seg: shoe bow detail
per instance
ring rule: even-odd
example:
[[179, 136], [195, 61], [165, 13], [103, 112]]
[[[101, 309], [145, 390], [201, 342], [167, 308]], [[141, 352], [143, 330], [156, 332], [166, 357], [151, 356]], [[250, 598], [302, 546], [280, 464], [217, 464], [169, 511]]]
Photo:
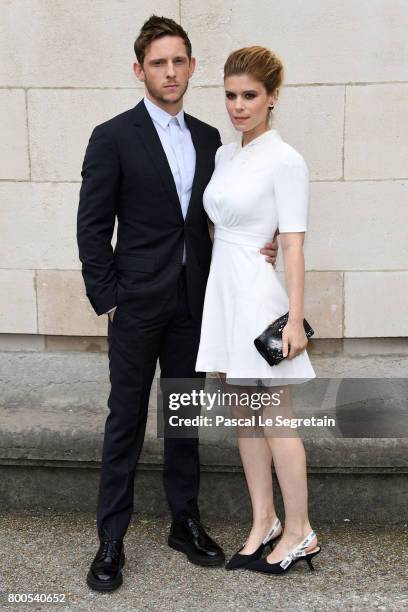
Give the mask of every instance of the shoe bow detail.
[[280, 566], [284, 569], [296, 558], [307, 556], [305, 550], [316, 535], [314, 531], [311, 531], [308, 535], [302, 542], [288, 553], [284, 559], [280, 562]]

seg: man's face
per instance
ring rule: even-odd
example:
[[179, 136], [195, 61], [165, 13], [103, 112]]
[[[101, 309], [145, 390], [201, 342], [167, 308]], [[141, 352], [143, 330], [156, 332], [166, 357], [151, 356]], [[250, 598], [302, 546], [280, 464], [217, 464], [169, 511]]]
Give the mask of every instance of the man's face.
[[149, 97], [155, 101], [163, 108], [181, 105], [183, 96], [187, 89], [189, 80], [195, 70], [195, 58], [189, 60], [183, 38], [176, 36], [164, 36], [153, 41], [146, 50], [143, 66], [137, 63], [134, 64], [134, 71], [138, 79], [144, 83]]

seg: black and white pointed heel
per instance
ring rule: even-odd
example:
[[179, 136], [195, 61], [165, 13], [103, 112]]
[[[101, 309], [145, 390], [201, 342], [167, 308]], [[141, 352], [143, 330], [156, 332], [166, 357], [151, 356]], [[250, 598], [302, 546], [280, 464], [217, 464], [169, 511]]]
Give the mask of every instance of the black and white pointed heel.
[[312, 558], [320, 553], [321, 549], [320, 545], [316, 545], [315, 549], [306, 553], [305, 550], [316, 535], [314, 531], [311, 531], [305, 539], [288, 553], [282, 561], [275, 563], [269, 563], [266, 558], [256, 560], [246, 565], [246, 569], [253, 571], [261, 572], [271, 574], [282, 574], [288, 572], [298, 561], [302, 560], [306, 561], [311, 571], [313, 571]]
[[282, 529], [278, 535], [277, 533], [281, 527], [281, 523], [279, 519], [276, 520], [272, 527], [269, 531], [260, 545], [254, 553], [248, 555], [239, 553], [244, 548], [246, 543], [244, 543], [238, 551], [232, 557], [225, 566], [225, 569], [232, 570], [246, 567], [247, 564], [261, 558], [266, 548], [272, 544], [274, 540], [278, 539], [281, 535]]

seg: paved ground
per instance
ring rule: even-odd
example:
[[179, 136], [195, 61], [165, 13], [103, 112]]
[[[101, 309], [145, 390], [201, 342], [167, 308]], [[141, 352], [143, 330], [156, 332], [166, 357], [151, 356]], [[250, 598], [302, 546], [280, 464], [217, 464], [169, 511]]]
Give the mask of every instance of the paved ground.
[[[97, 548], [94, 516], [85, 514], [53, 515], [47, 516], [0, 516], [0, 610], [60, 610], [177, 612], [192, 611], [285, 611], [289, 610], [366, 611], [378, 610], [399, 611], [408, 610], [408, 527], [378, 527], [347, 524], [336, 526], [313, 526], [322, 546], [322, 552], [314, 561], [316, 572], [310, 572], [305, 563], [299, 564], [283, 577], [258, 575], [247, 571], [227, 572], [221, 568], [203, 569], [188, 563], [184, 556], [168, 548], [166, 544], [168, 525], [165, 521], [150, 518], [136, 519], [130, 527], [125, 542], [127, 562], [124, 572], [124, 584], [117, 592], [102, 595], [89, 590], [85, 582], [85, 574]], [[245, 538], [248, 525], [218, 522], [208, 526], [211, 533], [224, 547], [227, 554], [232, 554]], [[7, 604], [8, 592], [30, 593], [66, 593], [66, 604]]]

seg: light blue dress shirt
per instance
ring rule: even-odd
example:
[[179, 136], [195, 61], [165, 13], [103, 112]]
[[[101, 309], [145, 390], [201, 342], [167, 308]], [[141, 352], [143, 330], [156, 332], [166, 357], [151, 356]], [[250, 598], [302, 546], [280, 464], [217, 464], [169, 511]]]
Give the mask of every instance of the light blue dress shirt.
[[[146, 97], [144, 97], [144, 103], [149, 114], [154, 124], [164, 150], [174, 179], [183, 217], [186, 217], [190, 199], [195, 170], [196, 160], [196, 152], [192, 141], [190, 132], [186, 124], [183, 109], [174, 117], [153, 103]], [[183, 263], [185, 263], [185, 246], [184, 244], [183, 259]]]

